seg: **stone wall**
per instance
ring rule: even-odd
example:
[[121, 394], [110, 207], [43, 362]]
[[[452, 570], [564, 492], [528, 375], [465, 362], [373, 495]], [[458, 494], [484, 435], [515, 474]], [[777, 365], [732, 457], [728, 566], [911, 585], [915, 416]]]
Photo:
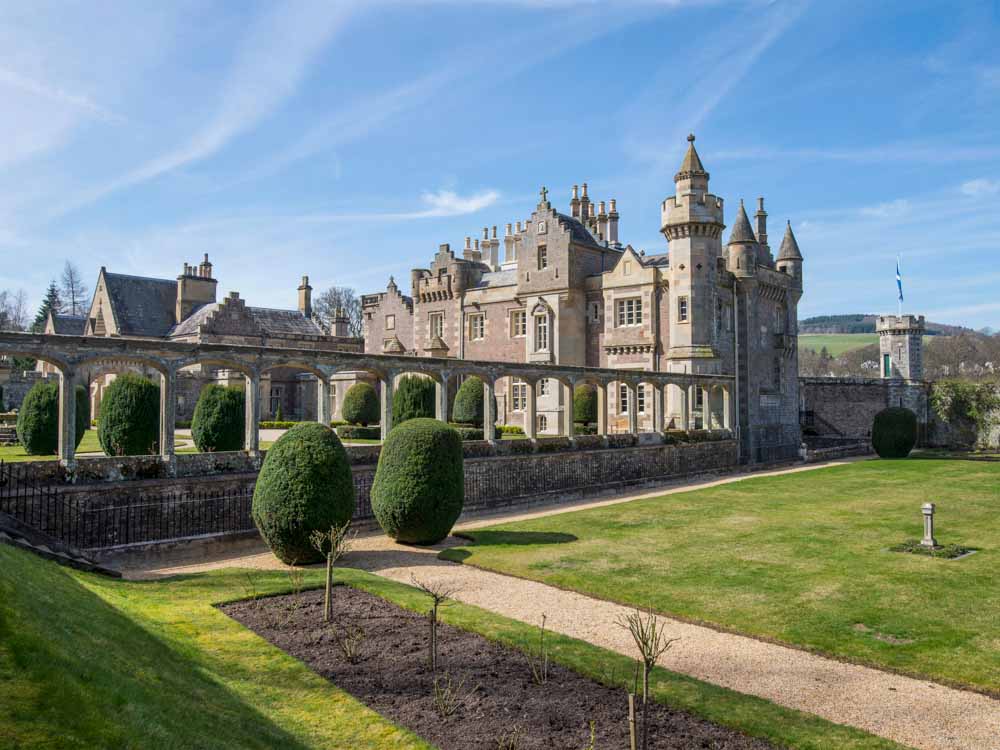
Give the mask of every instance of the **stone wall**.
[[869, 438], [875, 414], [890, 406], [902, 406], [916, 413], [923, 439], [933, 418], [928, 405], [929, 384], [919, 381], [902, 381], [882, 379], [847, 378], [800, 378], [800, 405], [803, 433], [807, 435]]
[[[256, 474], [252, 460], [242, 454], [179, 454], [176, 477], [153, 476], [157, 458], [80, 459], [79, 464], [92, 464], [77, 472], [76, 483], [60, 486], [60, 502], [46, 510], [64, 524], [68, 508], [85, 528], [75, 535], [83, 548], [105, 549], [253, 531], [249, 510]], [[652, 484], [690, 475], [729, 471], [737, 465], [737, 448], [735, 440], [675, 445], [635, 445], [635, 435], [618, 447], [596, 447], [588, 437], [577, 450], [564, 437], [544, 440], [533, 446], [530, 441], [502, 441], [495, 447], [484, 441], [465, 443], [466, 512], [483, 512], [517, 505], [577, 499], [630, 486]], [[370, 493], [378, 455], [378, 446], [365, 446], [356, 451], [350, 447], [357, 498], [356, 520], [360, 525], [372, 524]], [[40, 462], [23, 467], [42, 482], [58, 483], [70, 480], [55, 462]]]

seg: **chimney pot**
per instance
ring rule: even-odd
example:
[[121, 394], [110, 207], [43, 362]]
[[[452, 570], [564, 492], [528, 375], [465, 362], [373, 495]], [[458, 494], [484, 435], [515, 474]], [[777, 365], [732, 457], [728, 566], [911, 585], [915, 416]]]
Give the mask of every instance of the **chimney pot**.
[[579, 197], [579, 189], [578, 185], [573, 185], [572, 190], [572, 198], [574, 199], [578, 199]]
[[492, 239], [496, 239], [497, 237], [497, 226], [493, 224], [492, 229]]
[[465, 248], [467, 249], [471, 249], [471, 236], [466, 236], [465, 241]]
[[512, 225], [511, 223], [507, 223], [505, 229], [505, 236], [508, 236], [512, 234]]

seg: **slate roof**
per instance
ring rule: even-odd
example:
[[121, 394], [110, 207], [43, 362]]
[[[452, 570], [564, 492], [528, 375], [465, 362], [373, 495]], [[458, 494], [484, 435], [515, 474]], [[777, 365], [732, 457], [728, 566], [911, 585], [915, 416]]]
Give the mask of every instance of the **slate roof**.
[[83, 335], [87, 319], [86, 316], [58, 315], [53, 315], [54, 333], [58, 334], [75, 335]]
[[[318, 336], [326, 334], [313, 319], [307, 318], [298, 310], [283, 310], [267, 308], [247, 307], [245, 309], [252, 321], [252, 329], [245, 331], [245, 335], [261, 335], [274, 336], [295, 335]], [[200, 306], [183, 321], [171, 329], [168, 335], [173, 338], [197, 334], [199, 326], [206, 322], [213, 313], [222, 307], [222, 303], [213, 303]]]
[[576, 243], [589, 245], [604, 248], [585, 226], [579, 220], [561, 213], [556, 213], [557, 218], [569, 228], [571, 235], [571, 240]]
[[104, 272], [104, 278], [113, 313], [121, 335], [128, 336], [161, 337], [168, 335], [174, 324], [174, 315], [176, 302], [177, 284], [175, 280], [152, 278]]
[[517, 285], [517, 269], [506, 269], [504, 270], [487, 272], [483, 274], [478, 284], [473, 288], [487, 288]]
[[662, 253], [662, 254], [639, 256], [644, 266], [648, 267], [652, 266], [659, 267], [665, 267], [669, 265], [669, 253]]
[[803, 260], [802, 256], [791, 228], [790, 220], [786, 226], [786, 230], [779, 251], [778, 260]]
[[738, 212], [728, 244], [741, 243], [756, 243], [757, 241], [745, 210], [742, 200], [741, 199]]

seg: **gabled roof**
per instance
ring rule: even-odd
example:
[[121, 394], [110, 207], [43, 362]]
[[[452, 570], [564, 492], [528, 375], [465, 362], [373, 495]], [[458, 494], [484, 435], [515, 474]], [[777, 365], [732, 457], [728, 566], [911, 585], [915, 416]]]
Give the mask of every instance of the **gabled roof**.
[[[266, 308], [246, 307], [245, 309], [250, 318], [250, 327], [244, 333], [251, 336], [256, 335], [276, 336], [291, 335], [320, 336], [325, 334], [321, 327], [313, 319], [305, 317], [299, 310], [283, 310]], [[200, 326], [207, 323], [213, 314], [222, 307], [222, 303], [213, 303], [200, 306], [187, 318], [168, 332], [172, 338], [197, 334]]]
[[786, 230], [779, 251], [778, 260], [803, 260], [802, 256], [791, 228], [789, 220], [786, 226]]
[[86, 316], [60, 315], [50, 313], [53, 321], [53, 333], [57, 334], [74, 335], [83, 335], [87, 319]]
[[743, 243], [756, 243], [757, 241], [744, 207], [743, 201], [741, 199], [736, 219], [728, 244]]
[[487, 272], [482, 275], [479, 281], [474, 288], [477, 289], [517, 285], [517, 269], [506, 269], [504, 270]]
[[162, 337], [169, 333], [174, 324], [177, 288], [177, 282], [173, 280], [118, 274], [104, 271], [103, 274], [108, 297], [120, 335], [127, 336]]

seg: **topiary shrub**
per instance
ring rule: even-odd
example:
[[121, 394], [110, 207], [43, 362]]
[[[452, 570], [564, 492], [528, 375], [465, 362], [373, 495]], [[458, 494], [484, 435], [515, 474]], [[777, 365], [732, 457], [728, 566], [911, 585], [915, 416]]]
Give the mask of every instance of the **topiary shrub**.
[[435, 419], [412, 419], [392, 429], [382, 447], [371, 492], [371, 499], [374, 515], [384, 531], [398, 542], [414, 544], [434, 544], [447, 537], [462, 511], [464, 499], [464, 474], [462, 445], [459, 433]]
[[576, 387], [574, 391], [574, 422], [586, 424], [597, 422], [597, 401], [598, 395], [595, 387], [591, 385], [585, 384]]
[[380, 419], [379, 399], [373, 385], [364, 382], [352, 385], [346, 392], [342, 406], [342, 416], [348, 423], [365, 426], [378, 423]]
[[[25, 395], [17, 418], [16, 433], [21, 444], [28, 455], [53, 455], [58, 451], [59, 427], [59, 384], [52, 382], [38, 382]], [[88, 390], [79, 384], [75, 389], [76, 410], [74, 447], [79, 445], [90, 423]]]
[[917, 419], [915, 414], [907, 408], [893, 407], [882, 410], [875, 415], [872, 431], [872, 441], [874, 449], [880, 458], [906, 458], [916, 443], [917, 437]]
[[[456, 394], [453, 407], [452, 419], [456, 423], [483, 428], [484, 412], [484, 383], [478, 376], [470, 376], [463, 381]], [[493, 415], [497, 414], [496, 400], [494, 395], [493, 400]]]
[[398, 380], [393, 394], [392, 413], [393, 425], [399, 425], [411, 419], [424, 418], [435, 418], [435, 382], [428, 378], [415, 375], [404, 375]]
[[224, 387], [216, 384], [209, 384], [202, 389], [193, 414], [191, 430], [195, 445], [200, 452], [238, 451], [243, 449], [245, 436], [245, 394], [241, 389]]
[[305, 422], [297, 424], [280, 437], [267, 452], [256, 483], [252, 503], [252, 518], [265, 541], [276, 556], [287, 564], [306, 564], [323, 561], [323, 556], [311, 545], [310, 536], [313, 531], [328, 532], [332, 526], [340, 526], [350, 520], [355, 510], [355, 487], [346, 451], [334, 431], [325, 425]]
[[98, 439], [105, 454], [109, 456], [152, 455], [158, 453], [159, 428], [160, 388], [151, 381], [134, 373], [126, 373], [117, 376], [104, 392], [98, 422]]
[[379, 440], [381, 437], [381, 429], [379, 425], [369, 426], [345, 425], [336, 428], [337, 436], [343, 440]]

